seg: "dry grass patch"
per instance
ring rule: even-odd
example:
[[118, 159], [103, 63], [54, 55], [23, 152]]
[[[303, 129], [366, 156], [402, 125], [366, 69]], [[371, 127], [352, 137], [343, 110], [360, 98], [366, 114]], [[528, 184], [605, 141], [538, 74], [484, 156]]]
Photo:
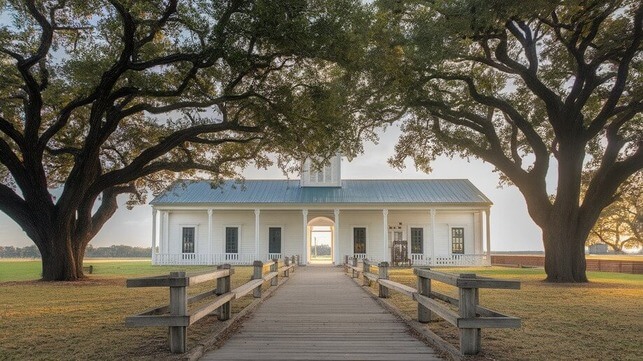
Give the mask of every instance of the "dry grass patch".
[[[166, 327], [126, 328], [123, 319], [149, 308], [169, 303], [169, 292], [167, 288], [125, 288], [126, 278], [166, 273], [170, 270], [186, 269], [190, 272], [204, 269], [204, 267], [151, 267], [148, 263], [102, 262], [101, 267], [106, 274], [96, 274], [83, 281], [52, 283], [37, 281], [5, 282], [0, 283], [0, 342], [0, 360], [110, 360], [119, 359], [138, 360], [171, 359], [178, 357], [170, 355]], [[199, 341], [220, 328], [222, 324], [216, 320], [216, 316], [208, 316], [188, 329], [188, 350]], [[235, 267], [235, 273], [232, 277], [232, 288], [238, 287], [249, 280], [252, 273], [252, 267]], [[232, 313], [237, 313], [253, 300], [251, 295], [232, 302]], [[214, 282], [188, 288], [191, 295], [214, 287]]]
[[[470, 273], [503, 279], [517, 279], [521, 281], [521, 290], [502, 290], [480, 289], [480, 304], [484, 306], [522, 319], [522, 327], [518, 329], [487, 329], [482, 331], [482, 343], [483, 353], [476, 359], [511, 360], [640, 360], [643, 349], [640, 338], [643, 325], [641, 314], [643, 307], [643, 276], [602, 272], [589, 272], [589, 276], [593, 281], [587, 284], [550, 284], [542, 282], [545, 277], [543, 269], [512, 269], [494, 267], [488, 268], [446, 269], [442, 271], [457, 273]], [[458, 347], [458, 330], [444, 320], [429, 323], [429, 329]], [[399, 294], [391, 292], [393, 303], [408, 315], [416, 319], [417, 303]], [[416, 278], [410, 269], [392, 269], [389, 276], [393, 280], [416, 288]], [[457, 297], [457, 289], [437, 282], [432, 282], [433, 290]]]

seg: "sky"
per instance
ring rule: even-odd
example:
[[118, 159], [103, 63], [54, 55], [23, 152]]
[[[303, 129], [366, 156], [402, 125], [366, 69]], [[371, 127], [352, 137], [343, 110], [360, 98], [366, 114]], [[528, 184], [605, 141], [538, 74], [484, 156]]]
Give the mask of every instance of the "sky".
[[[380, 132], [379, 144], [367, 143], [363, 154], [349, 162], [344, 158], [342, 162], [342, 179], [420, 179], [467, 178], [489, 198], [494, 204], [491, 210], [491, 251], [543, 251], [541, 232], [528, 215], [524, 199], [516, 187], [512, 186], [499, 187], [499, 178], [490, 164], [477, 160], [439, 158], [432, 166], [433, 170], [431, 174], [416, 171], [411, 161], [407, 161], [407, 168], [401, 171], [391, 168], [387, 163], [387, 159], [394, 154], [394, 147], [401, 131], [395, 127], [390, 127], [385, 131]], [[95, 247], [108, 246], [113, 244], [146, 247], [151, 247], [152, 210], [150, 205], [139, 205], [128, 211], [123, 205], [90, 243]], [[33, 244], [17, 224], [0, 211], [0, 246], [16, 246], [23, 247]], [[284, 175], [278, 168], [274, 167], [267, 170], [252, 168], [246, 169], [242, 173], [246, 179], [283, 179]], [[122, 197], [120, 204], [124, 203], [127, 197]], [[548, 184], [553, 184], [552, 180], [548, 180]]]

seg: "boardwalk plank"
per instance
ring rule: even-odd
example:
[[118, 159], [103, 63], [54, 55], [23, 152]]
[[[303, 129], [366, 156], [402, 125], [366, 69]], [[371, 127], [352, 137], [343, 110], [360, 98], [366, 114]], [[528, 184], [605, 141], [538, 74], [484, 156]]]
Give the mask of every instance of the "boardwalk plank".
[[432, 361], [440, 359], [432, 349], [412, 336], [406, 325], [381, 307], [367, 295], [352, 281], [341, 273], [341, 269], [332, 267], [309, 266], [300, 268], [284, 286], [256, 310], [254, 315], [244, 323], [240, 331], [234, 335], [219, 349], [206, 353], [202, 360], [367, 360], [415, 360]]

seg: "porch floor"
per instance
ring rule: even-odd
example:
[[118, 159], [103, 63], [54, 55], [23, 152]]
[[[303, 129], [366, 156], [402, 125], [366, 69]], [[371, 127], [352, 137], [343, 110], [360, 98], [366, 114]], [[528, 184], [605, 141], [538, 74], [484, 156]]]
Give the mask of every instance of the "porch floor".
[[311, 265], [297, 268], [291, 279], [261, 305], [243, 325], [239, 332], [233, 335], [221, 348], [206, 353], [202, 360], [373, 360], [440, 360], [435, 351], [411, 335], [406, 325], [379, 305], [342, 272], [343, 268], [324, 265]]

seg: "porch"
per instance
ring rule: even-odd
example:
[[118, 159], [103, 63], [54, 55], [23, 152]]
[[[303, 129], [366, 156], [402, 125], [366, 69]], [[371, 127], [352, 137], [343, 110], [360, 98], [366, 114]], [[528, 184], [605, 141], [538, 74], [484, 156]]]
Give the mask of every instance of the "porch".
[[[188, 253], [155, 253], [152, 257], [152, 263], [156, 265], [218, 265], [226, 263], [234, 265], [251, 265], [254, 260], [264, 260], [283, 259], [282, 253], [270, 253], [259, 255], [252, 253], [224, 253], [210, 254]], [[440, 255], [434, 257], [424, 254], [410, 254], [411, 266], [453, 267], [462, 266], [491, 266], [490, 257], [486, 254], [462, 254]], [[381, 257], [370, 256], [366, 253], [355, 253], [344, 256], [354, 258], [360, 260], [367, 259], [378, 262], [384, 260], [378, 259]]]

